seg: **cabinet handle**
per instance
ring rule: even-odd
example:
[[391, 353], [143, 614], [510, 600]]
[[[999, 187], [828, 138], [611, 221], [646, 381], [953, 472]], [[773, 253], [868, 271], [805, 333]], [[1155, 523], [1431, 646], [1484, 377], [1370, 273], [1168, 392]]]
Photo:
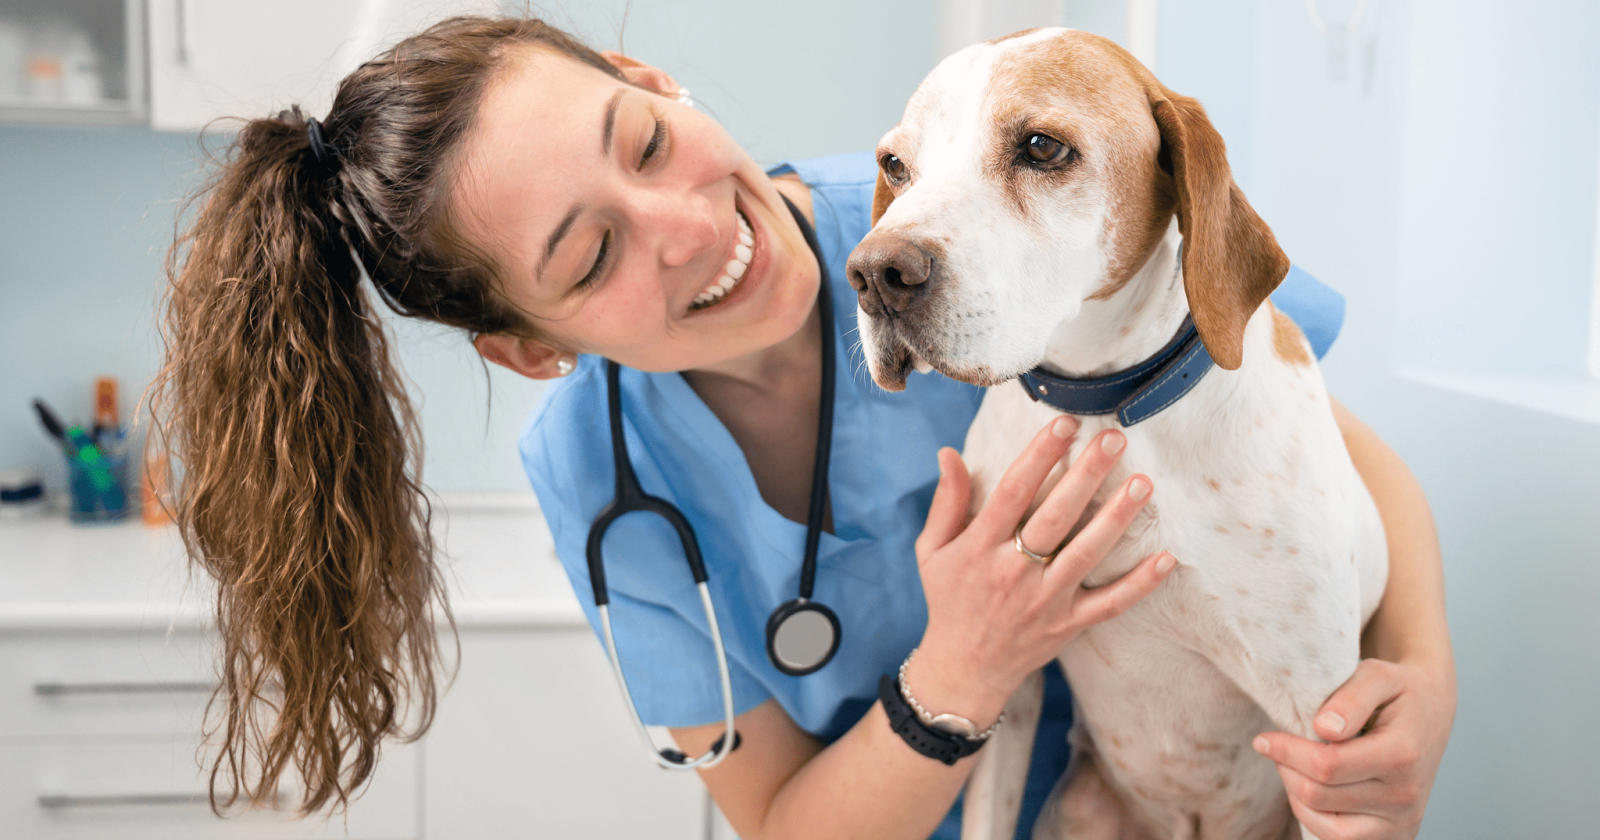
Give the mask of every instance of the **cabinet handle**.
[[[37, 798], [38, 807], [48, 809], [84, 807], [154, 806], [181, 806], [205, 804], [208, 800], [207, 794], [200, 792], [185, 793], [181, 792], [165, 793], [144, 793], [85, 795], [61, 794], [40, 794]], [[272, 808], [281, 808], [288, 804], [288, 798], [280, 790], [269, 799]]]
[[174, 0], [175, 22], [176, 62], [181, 67], [187, 68], [189, 64], [189, 56], [187, 47], [186, 16], [185, 0]]
[[55, 794], [42, 794], [37, 797], [38, 807], [49, 809], [85, 807], [146, 806], [166, 806], [199, 804], [208, 801], [205, 793], [148, 793], [143, 794], [85, 795]]
[[216, 683], [196, 681], [147, 682], [61, 683], [57, 682], [34, 683], [34, 694], [41, 696], [57, 696], [81, 694], [135, 694], [212, 692], [216, 687]]

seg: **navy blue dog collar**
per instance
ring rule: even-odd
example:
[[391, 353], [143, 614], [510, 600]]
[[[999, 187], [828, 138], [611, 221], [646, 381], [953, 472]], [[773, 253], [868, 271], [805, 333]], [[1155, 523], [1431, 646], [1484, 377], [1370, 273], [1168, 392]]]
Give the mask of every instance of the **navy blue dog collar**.
[[1043, 402], [1065, 413], [1077, 415], [1100, 415], [1116, 413], [1122, 426], [1132, 426], [1164, 410], [1193, 388], [1214, 364], [1202, 341], [1191, 317], [1187, 315], [1175, 338], [1155, 354], [1131, 368], [1103, 377], [1084, 379], [1064, 377], [1037, 367], [1019, 376], [1018, 381], [1033, 400]]

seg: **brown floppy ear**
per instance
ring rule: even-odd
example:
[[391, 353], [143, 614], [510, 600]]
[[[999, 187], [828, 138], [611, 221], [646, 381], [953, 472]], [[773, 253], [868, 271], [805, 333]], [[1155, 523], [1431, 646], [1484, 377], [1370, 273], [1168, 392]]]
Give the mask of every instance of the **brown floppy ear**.
[[871, 222], [874, 227], [878, 221], [895, 198], [894, 194], [889, 187], [881, 170], [877, 174], [873, 198], [871, 217]]
[[1243, 334], [1249, 318], [1286, 276], [1291, 263], [1264, 221], [1255, 213], [1231, 177], [1222, 139], [1197, 101], [1156, 85], [1150, 89], [1151, 109], [1162, 139], [1162, 165], [1170, 165], [1177, 193], [1177, 215], [1183, 239], [1182, 261], [1187, 298], [1201, 339], [1216, 364], [1231, 371], [1241, 366]]

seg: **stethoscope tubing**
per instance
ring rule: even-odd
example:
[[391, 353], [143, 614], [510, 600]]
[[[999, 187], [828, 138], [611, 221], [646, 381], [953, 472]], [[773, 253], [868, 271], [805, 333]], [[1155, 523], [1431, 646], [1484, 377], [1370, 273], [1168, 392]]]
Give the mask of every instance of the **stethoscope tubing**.
[[707, 619], [718, 667], [723, 702], [724, 734], [707, 752], [696, 758], [679, 761], [668, 757], [656, 746], [635, 706], [618, 656], [611, 625], [608, 605], [603, 604], [598, 607], [608, 654], [613, 670], [633, 721], [640, 736], [649, 748], [658, 766], [670, 770], [707, 769], [717, 766], [736, 745], [735, 718], [730, 672], [719, 626], [706, 581], [699, 581], [697, 587]]

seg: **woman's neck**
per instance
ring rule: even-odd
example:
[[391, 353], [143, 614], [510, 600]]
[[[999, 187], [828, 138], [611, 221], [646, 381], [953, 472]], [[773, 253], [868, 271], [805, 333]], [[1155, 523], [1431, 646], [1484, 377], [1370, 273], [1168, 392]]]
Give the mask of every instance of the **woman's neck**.
[[[786, 402], [797, 384], [803, 389], [820, 383], [821, 324], [819, 308], [814, 304], [801, 327], [782, 341], [752, 353], [684, 372], [684, 376], [698, 393], [705, 386], [744, 392], [749, 395]], [[810, 190], [797, 176], [785, 175], [771, 179], [779, 192], [799, 209], [808, 222], [814, 224]]]
[[[763, 499], [783, 516], [795, 522], [806, 522], [822, 383], [820, 307], [814, 305], [800, 328], [782, 342], [754, 353], [683, 373], [684, 379], [728, 430], [743, 452]], [[776, 178], [780, 190], [810, 219], [809, 191], [796, 180], [791, 186]], [[826, 511], [823, 528], [832, 531], [831, 511]]]

